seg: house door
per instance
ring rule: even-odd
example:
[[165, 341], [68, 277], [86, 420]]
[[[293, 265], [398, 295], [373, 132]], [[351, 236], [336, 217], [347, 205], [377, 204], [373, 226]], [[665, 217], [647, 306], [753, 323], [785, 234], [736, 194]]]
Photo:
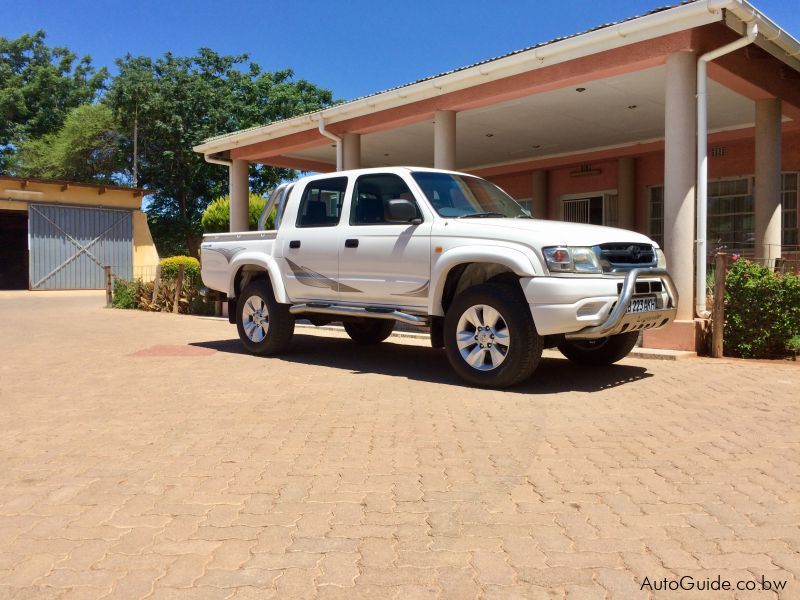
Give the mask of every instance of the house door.
[[0, 263], [0, 290], [23, 290], [28, 289], [28, 213], [21, 211], [0, 211]]

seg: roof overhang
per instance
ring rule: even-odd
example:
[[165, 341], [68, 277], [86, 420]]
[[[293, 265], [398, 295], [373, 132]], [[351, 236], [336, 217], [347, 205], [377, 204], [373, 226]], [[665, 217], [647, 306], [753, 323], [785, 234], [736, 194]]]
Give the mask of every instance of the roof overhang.
[[141, 196], [153, 194], [153, 190], [141, 188], [112, 185], [80, 182], [66, 180], [46, 179], [27, 177], [20, 177], [4, 175], [0, 175], [0, 181], [6, 181], [16, 183], [23, 191], [31, 183], [46, 185], [57, 186], [63, 191], [72, 187], [86, 188], [94, 190], [100, 195], [109, 191], [130, 193], [134, 196]]
[[209, 155], [221, 155], [253, 144], [273, 141], [295, 134], [315, 135], [321, 119], [334, 130], [337, 123], [436, 98], [473, 87], [615, 49], [715, 23], [723, 23], [741, 35], [748, 23], [758, 22], [760, 35], [757, 44], [794, 70], [800, 72], [800, 43], [744, 0], [698, 0], [544, 44], [383, 92], [289, 119], [212, 138], [195, 147], [194, 151]]

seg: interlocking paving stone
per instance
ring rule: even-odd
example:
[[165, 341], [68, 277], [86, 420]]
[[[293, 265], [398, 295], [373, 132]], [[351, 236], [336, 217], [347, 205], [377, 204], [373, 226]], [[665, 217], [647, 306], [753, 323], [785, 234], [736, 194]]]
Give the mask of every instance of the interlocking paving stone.
[[[784, 598], [800, 597], [800, 366], [786, 362], [689, 359], [678, 362], [629, 359], [608, 369], [578, 369], [549, 351], [534, 379], [511, 391], [466, 388], [449, 370], [443, 353], [414, 338], [393, 338], [371, 349], [351, 345], [340, 331], [299, 329], [288, 353], [280, 358], [251, 357], [240, 350], [233, 327], [220, 320], [104, 309], [102, 293], [0, 293], [0, 549], [0, 598], [361, 598], [648, 598], [639, 588], [644, 578], [709, 577], [789, 579]], [[738, 593], [724, 598], [778, 597], [770, 592]]]

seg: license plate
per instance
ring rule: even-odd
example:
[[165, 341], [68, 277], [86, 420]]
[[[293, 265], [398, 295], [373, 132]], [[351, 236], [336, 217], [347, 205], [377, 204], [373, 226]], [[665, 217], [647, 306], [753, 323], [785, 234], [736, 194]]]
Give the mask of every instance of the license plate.
[[629, 313], [635, 313], [648, 312], [657, 310], [656, 297], [654, 296], [645, 296], [641, 297], [632, 298], [626, 312]]

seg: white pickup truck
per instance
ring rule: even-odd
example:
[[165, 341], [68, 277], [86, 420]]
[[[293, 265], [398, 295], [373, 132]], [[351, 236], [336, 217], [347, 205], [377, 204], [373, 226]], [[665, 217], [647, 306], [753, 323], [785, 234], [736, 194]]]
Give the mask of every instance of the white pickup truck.
[[[272, 356], [286, 350], [293, 333], [295, 318], [306, 318], [317, 326], [340, 320], [353, 341], [363, 344], [379, 343], [389, 336], [397, 322], [429, 327], [432, 346], [444, 349], [454, 371], [471, 384], [490, 387], [509, 387], [529, 377], [538, 366], [543, 347], [557, 347], [569, 360], [582, 365], [608, 365], [629, 354], [641, 330], [664, 326], [675, 318], [678, 297], [659, 246], [642, 234], [620, 229], [536, 219], [498, 187], [476, 176], [434, 169], [395, 167], [346, 171], [307, 177], [278, 187], [270, 196], [256, 231], [205, 235], [201, 249], [202, 277], [206, 286], [228, 296], [229, 317], [248, 352]], [[266, 216], [274, 213], [274, 230], [264, 230]]]

